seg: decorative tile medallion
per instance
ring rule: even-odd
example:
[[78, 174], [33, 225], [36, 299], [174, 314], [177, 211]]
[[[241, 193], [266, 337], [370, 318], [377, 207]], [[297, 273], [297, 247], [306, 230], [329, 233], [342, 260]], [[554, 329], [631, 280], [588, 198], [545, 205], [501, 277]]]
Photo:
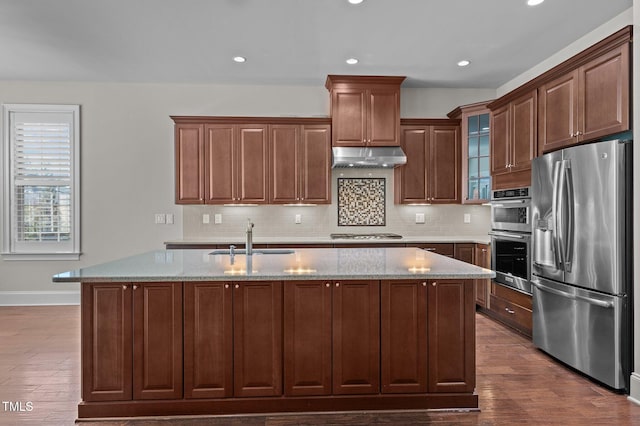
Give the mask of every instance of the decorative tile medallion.
[[384, 226], [386, 215], [385, 190], [386, 178], [338, 178], [338, 226]]

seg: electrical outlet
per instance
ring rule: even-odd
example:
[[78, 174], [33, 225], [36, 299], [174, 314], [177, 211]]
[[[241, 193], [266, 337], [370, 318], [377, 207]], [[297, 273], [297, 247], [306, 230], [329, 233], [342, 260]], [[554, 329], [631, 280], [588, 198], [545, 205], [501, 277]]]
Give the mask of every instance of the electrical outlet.
[[163, 214], [155, 214], [155, 223], [158, 224], [165, 224], [166, 220], [165, 215]]
[[209, 224], [210, 222], [210, 215], [208, 214], [203, 214], [202, 217], [202, 223], [205, 224]]
[[166, 218], [165, 223], [168, 224], [174, 224], [174, 215], [170, 213], [168, 214], [166, 214]]
[[465, 213], [463, 217], [463, 222], [467, 224], [471, 223], [471, 215], [469, 213]]
[[420, 224], [426, 223], [425, 222], [425, 217], [424, 213], [416, 213], [415, 218], [415, 223]]
[[296, 214], [295, 217], [295, 223], [297, 224], [301, 224], [302, 222], [302, 218], [301, 214]]
[[216, 213], [218, 214], [214, 214], [214, 224], [222, 224], [222, 214]]

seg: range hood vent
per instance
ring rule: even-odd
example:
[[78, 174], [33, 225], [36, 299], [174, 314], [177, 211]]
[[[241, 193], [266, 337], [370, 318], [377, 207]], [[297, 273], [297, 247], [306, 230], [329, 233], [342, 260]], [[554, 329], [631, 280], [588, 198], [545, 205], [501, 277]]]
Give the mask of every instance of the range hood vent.
[[406, 164], [407, 158], [401, 147], [332, 147], [333, 159], [332, 168], [392, 168]]

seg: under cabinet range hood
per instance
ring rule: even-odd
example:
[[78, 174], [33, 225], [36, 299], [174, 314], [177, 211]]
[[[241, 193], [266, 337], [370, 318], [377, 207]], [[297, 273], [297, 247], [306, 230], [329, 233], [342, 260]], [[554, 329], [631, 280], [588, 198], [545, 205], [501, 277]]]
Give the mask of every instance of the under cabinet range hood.
[[406, 164], [407, 158], [401, 147], [332, 147], [333, 159], [332, 168], [391, 168]]

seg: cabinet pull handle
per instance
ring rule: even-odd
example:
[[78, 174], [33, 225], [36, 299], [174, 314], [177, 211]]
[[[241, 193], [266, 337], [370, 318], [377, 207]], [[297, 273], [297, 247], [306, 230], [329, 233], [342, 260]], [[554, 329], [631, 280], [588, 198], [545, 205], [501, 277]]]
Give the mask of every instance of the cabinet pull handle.
[[505, 311], [510, 314], [514, 314], [515, 312], [515, 311], [510, 309], [507, 307], [505, 307]]

